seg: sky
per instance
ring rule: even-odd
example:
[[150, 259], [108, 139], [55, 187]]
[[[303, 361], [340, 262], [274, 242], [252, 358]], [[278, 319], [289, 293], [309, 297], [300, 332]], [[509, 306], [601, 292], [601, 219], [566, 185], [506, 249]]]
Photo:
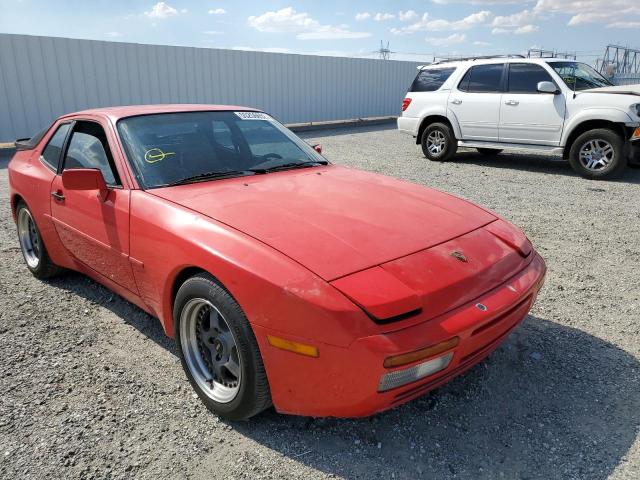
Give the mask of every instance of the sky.
[[434, 56], [522, 53], [533, 47], [578, 53], [579, 59], [593, 63], [602, 53], [609, 42], [640, 48], [640, 2], [636, 0], [384, 0], [353, 1], [335, 0], [207, 0], [169, 0], [158, 2], [151, 0], [76, 0], [60, 1], [28, 0], [0, 0], [0, 32], [128, 42], [269, 51], [276, 52], [375, 58], [381, 42], [389, 45], [392, 59], [428, 61]]

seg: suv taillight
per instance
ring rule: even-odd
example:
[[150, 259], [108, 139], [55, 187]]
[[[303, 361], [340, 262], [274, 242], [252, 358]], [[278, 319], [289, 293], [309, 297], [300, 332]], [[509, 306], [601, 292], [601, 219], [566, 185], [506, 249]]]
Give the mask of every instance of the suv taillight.
[[403, 100], [402, 107], [402, 111], [405, 111], [409, 106], [412, 100], [411, 98], [404, 98]]

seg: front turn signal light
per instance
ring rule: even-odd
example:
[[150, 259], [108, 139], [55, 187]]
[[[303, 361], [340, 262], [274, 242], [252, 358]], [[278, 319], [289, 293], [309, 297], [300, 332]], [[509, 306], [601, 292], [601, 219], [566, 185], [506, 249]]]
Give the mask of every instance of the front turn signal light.
[[640, 138], [640, 127], [639, 127], [635, 129], [632, 135], [632, 139], [636, 139]]
[[454, 337], [443, 342], [408, 353], [387, 357], [383, 364], [385, 368], [390, 368], [399, 367], [405, 365], [434, 356], [452, 349], [458, 345], [459, 341], [459, 337]]
[[267, 335], [268, 342], [272, 346], [283, 350], [288, 351], [315, 358], [319, 357], [319, 351], [317, 347], [293, 341], [270, 335]]

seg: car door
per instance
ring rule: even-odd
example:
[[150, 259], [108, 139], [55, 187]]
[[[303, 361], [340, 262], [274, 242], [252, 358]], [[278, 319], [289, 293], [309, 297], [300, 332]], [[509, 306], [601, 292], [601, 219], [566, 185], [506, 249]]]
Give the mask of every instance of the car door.
[[559, 87], [556, 94], [538, 92], [537, 86], [539, 82], [546, 81], [556, 84], [549, 73], [543, 66], [532, 63], [509, 63], [508, 68], [507, 84], [506, 90], [502, 97], [499, 129], [501, 142], [542, 145], [559, 145], [564, 122], [566, 100]]
[[460, 126], [462, 140], [498, 141], [499, 137], [498, 131], [504, 69], [505, 63], [490, 63], [492, 64], [473, 65], [464, 75], [458, 85], [454, 88], [449, 96], [448, 111], [453, 120]]
[[[80, 262], [98, 273], [133, 292], [137, 292], [129, 259], [129, 190], [123, 187], [113, 159], [105, 131], [100, 122], [80, 120], [74, 122], [58, 174], [53, 180], [51, 194], [51, 212], [56, 230], [65, 248]], [[102, 201], [98, 196], [96, 190], [73, 190], [65, 189], [62, 182], [62, 171], [76, 168], [96, 168], [101, 171], [109, 189], [106, 200]]]

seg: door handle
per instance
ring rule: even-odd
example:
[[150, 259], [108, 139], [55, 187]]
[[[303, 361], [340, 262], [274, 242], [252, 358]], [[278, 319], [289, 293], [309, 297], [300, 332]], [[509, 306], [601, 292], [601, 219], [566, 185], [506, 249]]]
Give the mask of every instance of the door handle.
[[504, 104], [508, 105], [515, 106], [519, 104], [519, 101], [513, 100], [508, 100], [504, 102], [506, 103]]
[[65, 196], [63, 195], [61, 191], [54, 191], [50, 193], [52, 194], [51, 195], [56, 201], [61, 202], [65, 200]]
[[458, 99], [454, 99], [450, 101], [452, 102], [451, 103], [456, 105], [460, 105], [462, 102], [462, 100]]

